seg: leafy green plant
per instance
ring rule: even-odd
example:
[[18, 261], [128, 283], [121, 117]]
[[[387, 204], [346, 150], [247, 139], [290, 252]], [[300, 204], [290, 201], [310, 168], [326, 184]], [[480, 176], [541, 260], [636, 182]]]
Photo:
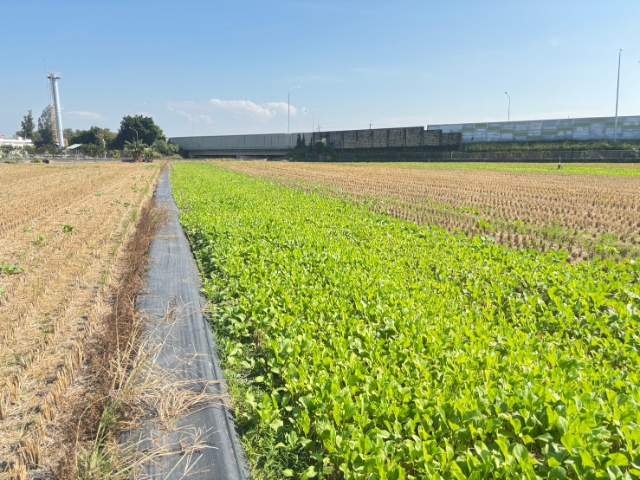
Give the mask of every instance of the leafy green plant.
[[492, 230], [494, 229], [492, 225], [489, 223], [483, 220], [478, 220], [478, 227], [481, 229], [488, 230]]
[[164, 139], [159, 139], [154, 142], [152, 146], [153, 150], [160, 154], [160, 156], [171, 156], [179, 153], [180, 149], [181, 148], [177, 145], [166, 142]]
[[4, 273], [8, 275], [13, 275], [17, 274], [22, 273], [24, 272], [23, 268], [18, 265], [13, 264], [9, 263], [4, 263], [0, 262], [0, 273]]
[[237, 415], [249, 458], [260, 477], [417, 479], [544, 478], [627, 478], [640, 474], [640, 265], [632, 261], [601, 261], [567, 264], [567, 253], [511, 250], [481, 237], [470, 239], [372, 212], [349, 201], [292, 190], [205, 164], [178, 164], [172, 171], [176, 202], [204, 277], [204, 287], [212, 305], [212, 321], [236, 403]]
[[71, 233], [74, 229], [76, 227], [66, 224], [62, 224], [64, 234], [65, 233]]
[[145, 162], [149, 162], [153, 161], [153, 159], [161, 158], [162, 154], [156, 151], [152, 148], [145, 148], [143, 152], [143, 157]]

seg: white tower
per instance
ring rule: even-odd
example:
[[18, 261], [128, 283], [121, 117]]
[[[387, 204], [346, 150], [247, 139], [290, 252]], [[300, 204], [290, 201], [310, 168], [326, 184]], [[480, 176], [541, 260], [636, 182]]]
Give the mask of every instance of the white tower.
[[46, 73], [51, 85], [51, 90], [54, 104], [55, 114], [55, 119], [54, 126], [57, 130], [58, 144], [59, 149], [64, 149], [65, 147], [63, 134], [63, 130], [61, 114], [61, 106], [59, 96], [58, 84], [58, 80], [61, 78], [60, 74], [50, 72]]

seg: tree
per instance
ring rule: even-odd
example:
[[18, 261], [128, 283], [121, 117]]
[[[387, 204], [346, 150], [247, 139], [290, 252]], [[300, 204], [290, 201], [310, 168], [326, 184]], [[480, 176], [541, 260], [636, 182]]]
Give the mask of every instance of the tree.
[[77, 130], [69, 140], [69, 144], [81, 144], [86, 145], [90, 144], [99, 146], [102, 148], [110, 148], [116, 137], [116, 135], [107, 128], [101, 128], [93, 125], [89, 130]]
[[130, 156], [134, 159], [134, 161], [138, 162], [142, 161], [142, 158], [147, 147], [143, 142], [134, 140], [133, 142], [126, 141], [124, 150], [126, 154]]
[[35, 126], [32, 110], [29, 110], [27, 115], [23, 116], [23, 120], [22, 120], [21, 125], [22, 131], [21, 129], [20, 135], [27, 139], [33, 139], [34, 134]]
[[79, 131], [80, 130], [75, 130], [72, 128], [66, 128], [64, 129], [63, 130], [63, 135], [64, 139], [68, 141], [69, 145], [73, 144], [72, 143], [72, 139]]
[[164, 138], [164, 134], [161, 128], [155, 124], [153, 118], [139, 115], [127, 116], [123, 117], [118, 133], [112, 145], [112, 148], [123, 149], [127, 141], [131, 143], [137, 141], [143, 142], [149, 145], [153, 145], [158, 140]]
[[89, 142], [88, 144], [84, 144], [81, 148], [82, 153], [87, 156], [96, 158], [101, 157], [105, 154], [106, 150], [102, 145], [93, 144]]
[[37, 134], [34, 139], [35, 143], [39, 146], [48, 145], [54, 145], [54, 137], [53, 126], [51, 118], [51, 106], [47, 106], [43, 111], [41, 115], [38, 120], [38, 129]]
[[145, 148], [143, 153], [143, 157], [145, 162], [151, 162], [156, 158], [161, 158], [162, 156], [160, 153], [156, 151], [152, 148]]
[[35, 153], [40, 154], [46, 154], [53, 155], [59, 153], [59, 150], [57, 146], [53, 144], [42, 144], [35, 149]]
[[160, 154], [165, 156], [169, 156], [177, 154], [180, 150], [179, 146], [167, 142], [163, 139], [155, 141], [152, 147], [153, 149]]

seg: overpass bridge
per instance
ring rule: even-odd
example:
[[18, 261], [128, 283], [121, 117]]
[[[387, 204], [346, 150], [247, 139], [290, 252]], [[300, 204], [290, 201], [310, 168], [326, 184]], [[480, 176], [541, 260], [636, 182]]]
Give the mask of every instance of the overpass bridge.
[[[603, 117], [545, 120], [436, 125], [408, 127], [314, 132], [300, 133], [308, 145], [313, 137], [317, 141], [325, 141], [339, 153], [390, 153], [448, 151], [459, 150], [462, 145], [483, 142], [494, 142], [587, 141], [602, 140], [613, 141], [640, 140], [640, 115], [634, 116]], [[278, 158], [285, 155], [289, 147], [295, 146], [298, 133], [289, 134], [260, 134], [169, 138], [170, 142], [180, 146], [192, 157]]]
[[182, 137], [171, 137], [168, 142], [179, 146], [193, 158], [201, 157], [214, 158], [275, 158], [284, 156], [289, 148], [295, 146], [298, 135], [304, 138], [307, 146], [313, 137], [311, 132], [297, 132], [289, 134], [262, 134], [240, 135], [204, 136]]
[[170, 138], [169, 142], [178, 145], [192, 158], [202, 157], [213, 158], [229, 157], [242, 158], [274, 158], [283, 157], [289, 148], [295, 146], [298, 135], [303, 138], [307, 145], [316, 141], [326, 142], [339, 153], [384, 153], [421, 152], [440, 150], [457, 150], [461, 146], [461, 132], [443, 133], [440, 129], [425, 130], [424, 126], [409, 127], [315, 132], [298, 132], [290, 134], [267, 134], [185, 137]]

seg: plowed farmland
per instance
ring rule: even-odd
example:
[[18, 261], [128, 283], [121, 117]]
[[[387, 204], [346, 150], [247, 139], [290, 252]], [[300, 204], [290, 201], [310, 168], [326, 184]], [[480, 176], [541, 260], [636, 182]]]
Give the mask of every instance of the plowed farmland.
[[372, 164], [350, 165], [268, 162], [227, 162], [225, 168], [271, 180], [281, 185], [348, 198], [368, 205], [372, 210], [421, 224], [438, 225], [451, 232], [462, 231], [469, 235], [491, 237], [499, 244], [519, 248], [531, 248], [545, 251], [561, 248], [568, 251], [572, 260], [577, 261], [598, 257], [637, 257], [640, 253], [640, 169], [615, 166], [566, 166], [560, 172], [549, 166], [454, 165], [450, 166]]
[[85, 347], [92, 342], [95, 328], [109, 301], [106, 297], [113, 277], [121, 268], [120, 253], [133, 232], [140, 213], [151, 197], [159, 165], [108, 164], [74, 166], [0, 165], [0, 474], [24, 479], [27, 471], [38, 471], [48, 475], [56, 461], [67, 454], [59, 428], [59, 419], [65, 416], [65, 405], [87, 393], [75, 381], [77, 372], [84, 362]]

